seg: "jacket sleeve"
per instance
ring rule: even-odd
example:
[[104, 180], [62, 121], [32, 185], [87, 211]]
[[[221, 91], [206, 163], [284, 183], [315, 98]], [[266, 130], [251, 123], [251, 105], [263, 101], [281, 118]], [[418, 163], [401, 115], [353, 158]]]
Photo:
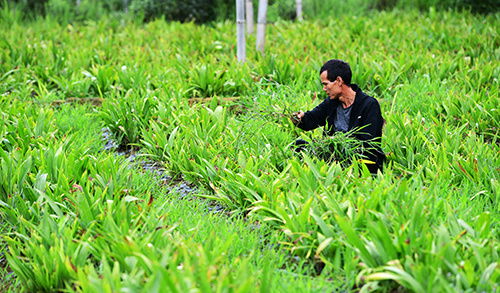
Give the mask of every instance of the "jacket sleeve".
[[381, 110], [378, 101], [372, 98], [365, 109], [361, 114], [364, 118], [361, 125], [362, 129], [361, 129], [355, 134], [356, 138], [362, 141], [364, 146], [366, 149], [363, 153], [367, 159], [376, 163], [377, 167], [381, 166], [383, 159], [384, 161], [385, 156], [380, 147], [381, 138], [382, 134], [382, 129], [384, 121], [381, 114]]
[[380, 140], [382, 133], [382, 129], [384, 121], [381, 114], [381, 110], [378, 101], [372, 98], [364, 109], [361, 114], [363, 117], [363, 122], [360, 124], [361, 128], [356, 136], [359, 140], [366, 141], [375, 139], [376, 140]]
[[328, 112], [329, 105], [331, 102], [329, 98], [327, 98], [320, 104], [310, 111], [307, 111], [297, 126], [301, 129], [308, 131], [308, 130], [312, 130], [321, 126], [325, 126], [329, 111]]

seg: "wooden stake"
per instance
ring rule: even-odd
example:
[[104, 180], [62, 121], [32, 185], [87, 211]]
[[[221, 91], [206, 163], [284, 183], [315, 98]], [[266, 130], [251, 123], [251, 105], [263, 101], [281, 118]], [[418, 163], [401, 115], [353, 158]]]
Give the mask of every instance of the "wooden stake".
[[253, 34], [254, 30], [254, 20], [253, 5], [252, 0], [246, 0], [246, 15], [247, 33], [249, 34]]
[[297, 19], [298, 21], [302, 21], [303, 20], [302, 11], [302, 0], [296, 0], [296, 13]]
[[245, 29], [245, 25], [244, 0], [236, 0], [236, 12], [237, 34], [237, 57], [238, 61], [243, 62], [245, 62], [246, 58], [246, 52]]
[[262, 53], [263, 55], [264, 53], [265, 35], [266, 24], [267, 18], [267, 11], [268, 1], [266, 0], [259, 0], [258, 15], [257, 29], [256, 44], [256, 49]]

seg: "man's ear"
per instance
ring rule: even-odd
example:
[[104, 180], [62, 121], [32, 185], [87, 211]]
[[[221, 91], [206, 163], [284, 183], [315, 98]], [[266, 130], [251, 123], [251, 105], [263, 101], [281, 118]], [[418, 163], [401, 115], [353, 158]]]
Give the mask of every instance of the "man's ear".
[[343, 77], [338, 76], [337, 79], [339, 81], [339, 85], [345, 84], [344, 83], [344, 82], [342, 78]]

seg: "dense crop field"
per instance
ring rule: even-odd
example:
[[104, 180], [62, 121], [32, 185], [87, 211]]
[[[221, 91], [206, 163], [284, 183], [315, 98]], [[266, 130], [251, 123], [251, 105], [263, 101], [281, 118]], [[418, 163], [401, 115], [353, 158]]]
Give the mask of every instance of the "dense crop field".
[[[279, 21], [268, 27], [265, 57], [255, 54], [251, 35], [247, 64], [236, 63], [234, 24], [229, 22], [201, 26], [160, 21], [142, 24], [105, 19], [66, 26], [47, 19], [22, 24], [15, 13], [3, 10], [0, 27], [0, 197], [0, 290], [147, 291], [200, 292], [337, 291], [413, 291], [418, 292], [497, 291], [499, 279], [499, 120], [500, 28], [498, 14], [477, 17], [466, 13], [438, 13], [382, 12], [299, 23]], [[293, 127], [287, 116], [291, 111], [312, 109], [323, 97], [317, 69], [331, 57], [347, 60], [353, 69], [353, 81], [380, 101], [385, 122], [382, 147], [389, 157], [384, 172], [372, 177], [362, 164], [327, 163], [310, 154], [296, 155], [289, 146], [296, 138], [322, 139], [321, 131], [303, 132]], [[117, 149], [105, 148], [104, 133], [113, 135]], [[345, 136], [330, 137], [339, 147], [349, 147]], [[189, 195], [180, 191], [187, 183], [195, 189]], [[210, 98], [203, 103], [191, 98]]]

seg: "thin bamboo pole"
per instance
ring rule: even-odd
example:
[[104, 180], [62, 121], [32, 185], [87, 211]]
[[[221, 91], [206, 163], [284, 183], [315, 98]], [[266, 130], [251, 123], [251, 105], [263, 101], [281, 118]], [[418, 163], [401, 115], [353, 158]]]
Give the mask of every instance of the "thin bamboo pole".
[[302, 6], [302, 0], [296, 0], [296, 13], [297, 19], [298, 21], [302, 21], [303, 20], [302, 9], [303, 11]]
[[258, 15], [257, 29], [256, 44], [256, 49], [262, 53], [263, 55], [264, 53], [265, 35], [266, 24], [267, 18], [267, 11], [268, 1], [266, 0], [259, 0]]
[[247, 33], [249, 34], [253, 34], [254, 30], [254, 20], [253, 5], [253, 1], [251, 0], [246, 0], [246, 8], [245, 6], [246, 11], [246, 15]]
[[245, 48], [246, 44], [245, 37], [245, 21], [244, 0], [236, 0], [236, 12], [237, 34], [237, 57], [238, 61], [245, 62], [246, 58], [246, 52]]

